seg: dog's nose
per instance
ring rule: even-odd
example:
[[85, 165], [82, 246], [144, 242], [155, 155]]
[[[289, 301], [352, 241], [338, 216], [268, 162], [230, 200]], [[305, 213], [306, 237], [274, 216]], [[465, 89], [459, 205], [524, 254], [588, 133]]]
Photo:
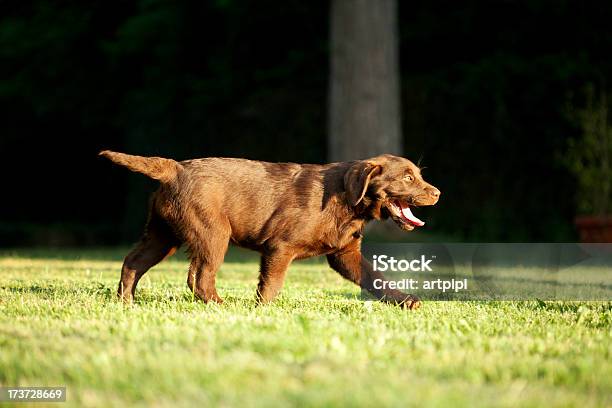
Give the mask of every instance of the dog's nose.
[[431, 187], [429, 190], [429, 194], [433, 197], [437, 199], [438, 199], [441, 194], [440, 190], [434, 187]]

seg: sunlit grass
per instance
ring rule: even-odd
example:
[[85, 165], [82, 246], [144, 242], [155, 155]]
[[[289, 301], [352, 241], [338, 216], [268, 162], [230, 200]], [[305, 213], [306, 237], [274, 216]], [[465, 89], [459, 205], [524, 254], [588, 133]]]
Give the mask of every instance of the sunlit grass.
[[282, 296], [271, 305], [256, 308], [254, 300], [258, 261], [241, 252], [232, 254], [220, 270], [217, 282], [224, 305], [207, 305], [194, 301], [185, 286], [187, 262], [181, 257], [161, 263], [142, 279], [134, 306], [126, 306], [114, 300], [123, 251], [14, 251], [0, 256], [0, 385], [66, 385], [69, 406], [104, 406], [126, 404], [166, 406], [337, 406], [342, 405], [373, 406], [427, 405], [440, 406], [610, 406], [612, 391], [612, 305], [605, 302], [426, 302], [421, 310], [412, 313], [387, 305], [360, 300], [358, 288], [336, 276], [323, 262], [296, 263], [291, 267]]

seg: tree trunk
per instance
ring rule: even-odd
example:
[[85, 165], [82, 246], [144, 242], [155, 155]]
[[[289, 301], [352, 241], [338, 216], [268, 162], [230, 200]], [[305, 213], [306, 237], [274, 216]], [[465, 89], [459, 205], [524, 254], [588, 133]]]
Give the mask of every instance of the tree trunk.
[[343, 161], [365, 158], [384, 153], [402, 154], [399, 79], [397, 8], [397, 0], [331, 0], [331, 65], [330, 69], [328, 154], [330, 161]]

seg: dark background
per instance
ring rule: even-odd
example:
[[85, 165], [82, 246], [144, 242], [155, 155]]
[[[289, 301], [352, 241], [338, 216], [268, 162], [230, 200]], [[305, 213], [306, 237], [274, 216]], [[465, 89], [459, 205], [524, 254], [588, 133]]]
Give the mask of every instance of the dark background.
[[[222, 155], [274, 161], [326, 162], [329, 8], [328, 1], [187, 1], [165, 0], [119, 1], [57, 1], [0, 1], [0, 142], [2, 181], [0, 204], [0, 245], [93, 245], [135, 242], [145, 219], [147, 194], [155, 188], [154, 182], [97, 158], [97, 151], [108, 148], [144, 155], [158, 155], [180, 159]], [[580, 131], [566, 115], [567, 102], [589, 84], [605, 89], [612, 66], [611, 2], [553, 1], [487, 1], [399, 3], [402, 117], [405, 156], [426, 166], [425, 177], [444, 192], [439, 205], [422, 213], [429, 227], [414, 234], [437, 234], [440, 239], [498, 241], [570, 241], [576, 239], [572, 221], [576, 211], [576, 181], [560, 161], [569, 139]]]

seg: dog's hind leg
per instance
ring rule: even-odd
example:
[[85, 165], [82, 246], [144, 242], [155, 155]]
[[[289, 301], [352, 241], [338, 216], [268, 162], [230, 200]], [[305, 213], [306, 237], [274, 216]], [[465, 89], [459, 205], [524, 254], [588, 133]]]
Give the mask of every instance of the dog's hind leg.
[[199, 228], [197, 233], [191, 233], [188, 240], [191, 263], [189, 269], [187, 281], [188, 287], [197, 298], [205, 302], [213, 301], [219, 303], [224, 302], [218, 294], [216, 290], [216, 274], [218, 269], [222, 263], [229, 244], [230, 232], [229, 223], [227, 226], [217, 225], [214, 226], [210, 225]]
[[132, 302], [138, 282], [143, 275], [152, 267], [167, 257], [172, 255], [180, 245], [180, 243], [165, 222], [153, 216], [152, 216], [147, 225], [146, 231], [140, 241], [136, 246], [126, 257], [123, 264], [118, 291], [118, 297], [127, 302]]

